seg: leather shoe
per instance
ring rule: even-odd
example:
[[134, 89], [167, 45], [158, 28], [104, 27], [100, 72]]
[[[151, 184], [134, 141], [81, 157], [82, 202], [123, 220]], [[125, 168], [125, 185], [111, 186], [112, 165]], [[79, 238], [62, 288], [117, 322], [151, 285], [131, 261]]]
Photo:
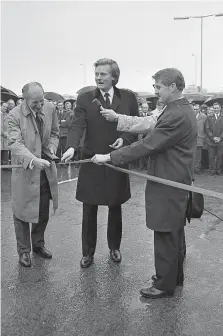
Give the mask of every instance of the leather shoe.
[[[184, 281], [184, 279], [182, 275], [181, 277], [179, 276], [177, 280], [176, 286], [177, 285], [178, 286], [182, 286]], [[152, 275], [151, 280], [153, 281], [151, 282], [156, 282], [158, 279], [156, 275]]]
[[31, 263], [30, 254], [27, 252], [22, 253], [19, 257], [19, 262], [22, 266], [27, 267], [31, 267]]
[[86, 255], [88, 256], [83, 256], [80, 262], [81, 269], [82, 268], [87, 268], [93, 263], [93, 259], [94, 257], [90, 255]]
[[52, 256], [51, 252], [44, 247], [34, 247], [33, 250], [33, 252], [39, 255], [44, 258], [49, 259], [53, 258], [52, 257]]
[[111, 259], [115, 262], [121, 262], [122, 256], [121, 258], [121, 254], [119, 250], [110, 250], [110, 255]]
[[164, 291], [157, 289], [153, 286], [150, 287], [141, 289], [140, 292], [141, 295], [146, 298], [154, 299], [166, 297], [172, 297], [174, 293], [174, 290], [170, 291]]

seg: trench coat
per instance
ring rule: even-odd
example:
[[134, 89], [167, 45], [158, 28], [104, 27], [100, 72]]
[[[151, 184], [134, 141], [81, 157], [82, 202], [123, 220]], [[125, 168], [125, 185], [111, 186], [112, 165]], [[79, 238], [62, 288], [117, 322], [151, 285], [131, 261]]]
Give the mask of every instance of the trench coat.
[[[125, 144], [130, 144], [136, 140], [136, 136], [132, 134], [120, 132], [116, 130], [116, 124], [107, 121], [100, 113], [100, 111], [96, 104], [92, 102], [96, 97], [100, 101], [103, 107], [106, 108], [105, 101], [99, 90], [97, 89], [85, 93], [78, 96], [74, 115], [73, 119], [69, 125], [67, 144], [67, 148], [72, 147], [77, 149], [83, 134], [86, 130], [83, 146], [81, 150], [81, 159], [87, 159], [92, 157], [97, 153], [104, 154], [112, 151], [109, 145], [113, 144], [117, 138], [123, 138]], [[108, 167], [96, 165], [92, 163], [80, 165], [76, 194], [76, 199], [86, 204], [99, 205], [106, 205], [111, 207], [125, 203], [131, 197], [130, 190], [130, 184], [128, 175], [114, 170]], [[114, 94], [111, 107], [116, 113], [134, 116], [138, 116], [138, 105], [135, 95], [130, 91], [114, 87]]]
[[201, 146], [203, 147], [205, 143], [206, 134], [205, 133], [205, 124], [207, 117], [206, 115], [201, 112], [202, 113], [199, 113], [196, 120], [197, 120], [197, 127], [198, 131], [197, 136], [197, 146]]
[[6, 113], [1, 112], [1, 150], [8, 150], [8, 140], [7, 136], [4, 135], [5, 131], [7, 134], [8, 130], [8, 114]]
[[[20, 168], [12, 169], [12, 209], [15, 216], [20, 220], [31, 223], [38, 223], [39, 215], [40, 187], [40, 170], [35, 167], [31, 169], [29, 168], [31, 160], [36, 157], [41, 158], [42, 151], [49, 146], [56, 152], [59, 139], [59, 131], [58, 120], [55, 106], [51, 103], [45, 102], [41, 114], [43, 122], [43, 134], [42, 143], [34, 116], [24, 100], [24, 102], [10, 111], [8, 118], [9, 144], [12, 157], [12, 164], [18, 164], [23, 166], [23, 169]], [[58, 206], [58, 196], [57, 173], [55, 162], [51, 162], [50, 167], [45, 169], [49, 183], [54, 210], [56, 210]]]
[[[186, 184], [191, 185], [193, 176], [193, 164], [197, 141], [197, 127], [196, 118], [186, 99], [182, 98], [168, 104], [163, 112], [158, 118], [155, 128], [149, 132], [145, 138], [131, 145], [112, 152], [111, 155], [112, 164], [117, 165], [127, 163], [145, 156], [149, 156], [148, 169], [148, 174], [154, 176]], [[185, 218], [188, 196], [188, 191], [179, 189], [153, 182], [148, 180], [145, 191], [146, 213], [146, 221], [147, 227], [155, 231], [168, 232], [178, 230], [185, 225]]]

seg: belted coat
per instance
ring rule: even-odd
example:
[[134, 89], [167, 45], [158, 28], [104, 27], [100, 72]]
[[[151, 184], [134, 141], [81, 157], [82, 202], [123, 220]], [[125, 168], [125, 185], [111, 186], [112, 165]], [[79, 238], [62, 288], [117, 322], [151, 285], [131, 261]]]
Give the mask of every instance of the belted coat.
[[[150, 175], [185, 184], [191, 185], [193, 176], [193, 164], [197, 143], [197, 125], [196, 118], [186, 99], [182, 98], [174, 101], [168, 104], [163, 112], [158, 118], [155, 128], [149, 132], [145, 138], [131, 145], [112, 152], [111, 154], [112, 164], [117, 165], [124, 164], [146, 156], [148, 157], [148, 175]], [[147, 227], [155, 231], [168, 232], [178, 230], [185, 225], [185, 218], [188, 195], [188, 191], [157, 183], [148, 180], [145, 193], [146, 209], [146, 221]]]

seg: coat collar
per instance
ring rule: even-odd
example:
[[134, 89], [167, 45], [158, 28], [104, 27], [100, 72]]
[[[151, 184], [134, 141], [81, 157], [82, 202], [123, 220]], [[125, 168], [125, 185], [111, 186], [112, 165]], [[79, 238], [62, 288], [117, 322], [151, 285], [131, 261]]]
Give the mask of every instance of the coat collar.
[[[21, 109], [23, 114], [25, 115], [23, 116], [28, 116], [30, 113], [33, 117], [34, 116], [30, 108], [25, 100], [24, 101], [21, 105]], [[41, 115], [45, 116], [45, 104], [46, 104], [44, 101], [44, 105], [40, 113]]]
[[[114, 86], [114, 94], [111, 106], [111, 109], [115, 111], [118, 107], [120, 105], [121, 99], [121, 94], [119, 89]], [[106, 108], [105, 101], [101, 94], [100, 90], [97, 88], [96, 87], [94, 94], [94, 98], [97, 98], [101, 103], [104, 108]]]

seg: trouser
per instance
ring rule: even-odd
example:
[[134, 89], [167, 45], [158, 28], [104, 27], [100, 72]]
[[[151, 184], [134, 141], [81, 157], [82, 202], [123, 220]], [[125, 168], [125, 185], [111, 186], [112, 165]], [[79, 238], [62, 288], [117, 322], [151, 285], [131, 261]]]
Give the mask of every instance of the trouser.
[[[50, 190], [49, 184], [46, 183], [40, 186], [40, 196], [39, 215], [39, 219], [38, 223], [32, 223], [31, 236], [32, 246], [33, 248], [38, 247], [43, 247], [45, 243], [44, 238], [44, 234], [49, 218], [49, 208], [51, 195]], [[31, 252], [30, 231], [29, 223], [23, 221], [19, 219], [14, 215], [14, 221], [15, 231], [17, 243], [17, 251], [19, 255], [25, 252]]]
[[[96, 247], [97, 235], [97, 219], [98, 205], [92, 205], [83, 203], [83, 208], [82, 232], [82, 248], [83, 256], [94, 255]], [[122, 235], [122, 215], [121, 204], [113, 207], [109, 207], [108, 216], [107, 236], [108, 246], [111, 250], [120, 248], [121, 239]]]
[[194, 170], [196, 171], [200, 171], [201, 167], [202, 152], [202, 148], [204, 147], [200, 146], [197, 146], [196, 151], [195, 157], [195, 161]]
[[183, 265], [184, 255], [183, 250], [186, 249], [185, 244], [184, 227], [179, 230], [170, 232], [162, 232], [154, 231], [154, 245], [155, 265], [157, 280], [154, 284], [154, 287], [160, 290], [168, 291], [175, 290], [177, 283], [183, 281], [184, 277], [183, 269]]
[[9, 150], [1, 150], [1, 163], [2, 165], [6, 165], [9, 164]]
[[204, 169], [209, 169], [209, 160], [208, 149], [204, 148], [206, 149], [203, 148], [202, 153], [202, 165]]
[[219, 145], [217, 146], [209, 146], [209, 167], [211, 171], [220, 171], [221, 169], [222, 161], [223, 149], [223, 145]]
[[59, 138], [59, 142], [57, 151], [56, 155], [61, 159], [61, 158], [65, 151], [66, 147], [67, 137], [65, 136], [63, 136]]

